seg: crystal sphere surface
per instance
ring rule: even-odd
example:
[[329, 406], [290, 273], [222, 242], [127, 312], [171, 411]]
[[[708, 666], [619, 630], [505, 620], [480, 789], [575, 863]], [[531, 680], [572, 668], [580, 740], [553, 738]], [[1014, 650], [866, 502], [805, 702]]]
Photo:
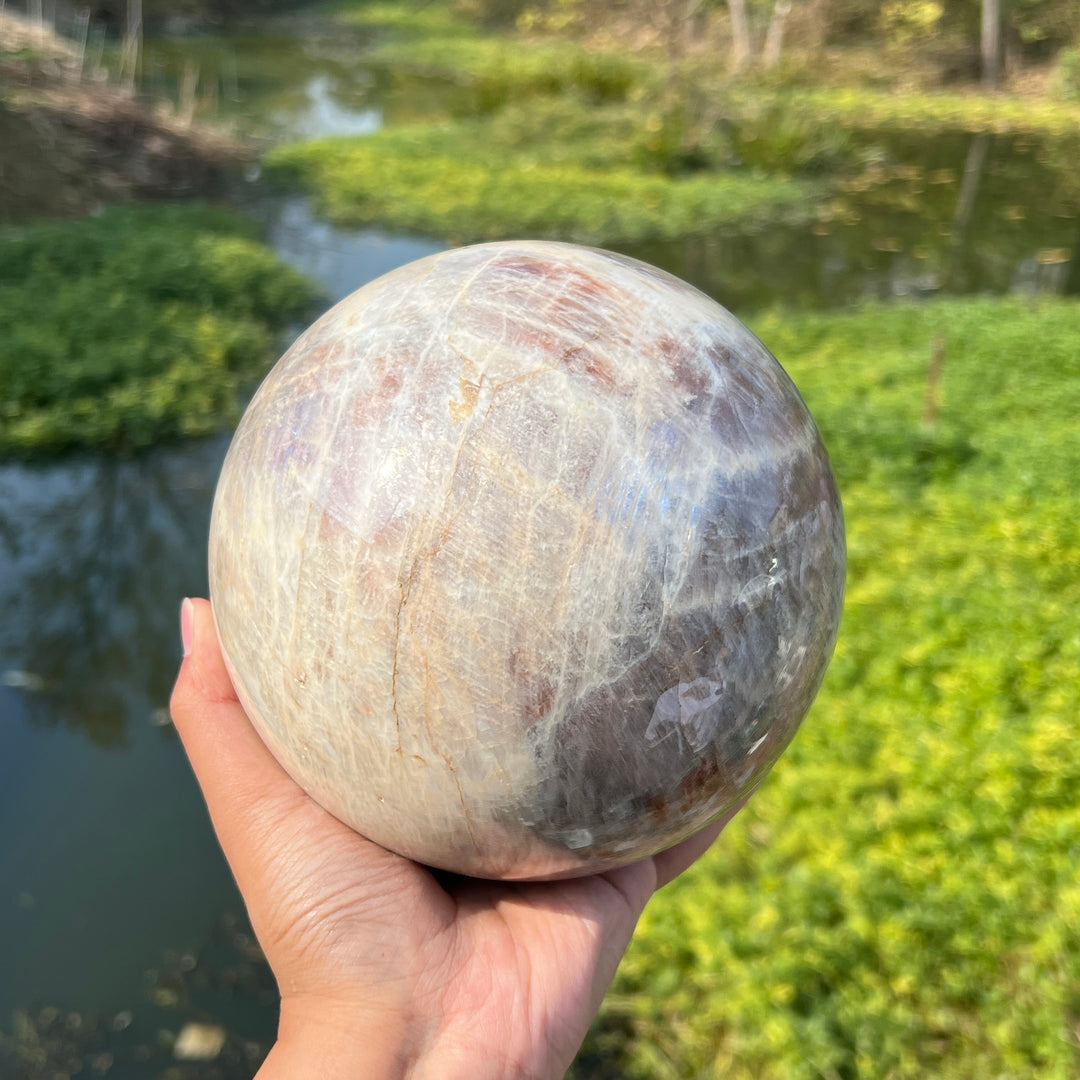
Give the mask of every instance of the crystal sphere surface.
[[799, 393], [766, 348], [724, 308], [665, 272], [619, 255], [555, 242], [482, 244], [431, 256], [387, 274], [343, 300], [302, 335], [265, 378], [236, 431], [217, 486], [210, 538], [210, 591], [227, 668], [253, 724], [282, 765], [315, 800], [366, 837], [422, 863], [470, 875], [511, 879], [550, 878], [605, 870], [669, 847], [731, 809], [761, 782], [811, 705], [833, 649], [842, 603], [845, 550], [841, 508], [825, 450]]

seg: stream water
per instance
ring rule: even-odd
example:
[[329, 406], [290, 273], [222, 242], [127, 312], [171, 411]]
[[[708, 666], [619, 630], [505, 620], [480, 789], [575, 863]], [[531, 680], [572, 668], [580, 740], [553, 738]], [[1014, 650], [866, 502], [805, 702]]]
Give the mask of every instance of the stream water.
[[[206, 594], [205, 543], [210, 500], [227, 437], [160, 449], [129, 461], [85, 454], [52, 464], [0, 466], [0, 824], [0, 1019], [17, 1008], [55, 1005], [66, 1014], [131, 1015], [149, 1029], [169, 1023], [160, 972], [179, 956], [182, 968], [200, 964], [224, 917], [239, 918], [242, 909], [165, 709], [179, 657], [178, 608], [182, 596]], [[892, 297], [946, 291], [1076, 291], [1077, 210], [1048, 156], [1030, 141], [1001, 139], [986, 148], [969, 206], [963, 205], [963, 178], [971, 166], [972, 137], [958, 135], [904, 148], [895, 139], [881, 172], [849, 191], [831, 225], [657, 245], [632, 251], [697, 283], [739, 313], [776, 302], [828, 308], [864, 296]], [[214, 98], [222, 110], [246, 110], [272, 138], [371, 132], [402, 104], [380, 80], [350, 63], [348, 45], [330, 35], [299, 45], [295, 38], [176, 39], [152, 49], [148, 80], [162, 88], [183, 59], [213, 69]], [[435, 241], [368, 230], [342, 230], [314, 218], [304, 198], [278, 196], [253, 203], [273, 246], [285, 259], [322, 281], [329, 299], [337, 299], [377, 275], [442, 247]], [[220, 993], [217, 1002], [247, 1038], [266, 1039], [275, 1017], [264, 991]], [[949, 243], [942, 240], [941, 220], [960, 224]]]

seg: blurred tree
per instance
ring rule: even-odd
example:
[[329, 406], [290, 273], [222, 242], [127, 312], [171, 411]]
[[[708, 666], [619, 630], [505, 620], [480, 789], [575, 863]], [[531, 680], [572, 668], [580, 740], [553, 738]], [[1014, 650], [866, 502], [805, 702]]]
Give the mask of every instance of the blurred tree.
[[762, 56], [762, 65], [767, 69], [776, 65], [780, 59], [787, 19], [792, 9], [792, 0], [776, 0], [766, 35]]
[[[1061, 49], [1080, 42], [1080, 2], [1076, 0], [450, 0], [456, 13], [483, 25], [512, 26], [588, 36], [599, 30], [629, 42], [631, 48], [660, 44], [673, 58], [684, 55], [689, 47], [704, 40], [718, 41], [709, 31], [719, 29], [729, 46], [729, 68], [737, 75], [754, 68], [773, 68], [783, 57], [788, 38], [794, 33], [803, 47], [825, 44], [841, 47], [857, 44], [888, 48], [899, 61], [916, 63], [926, 74], [945, 82], [983, 79], [988, 87], [997, 85], [1005, 74], [1026, 64], [1051, 62]], [[270, 4], [284, 0], [227, 0], [232, 4]]]
[[[759, 58], [760, 65], [767, 69], [775, 66], [780, 60], [787, 21], [794, 5], [792, 0], [748, 0], [728, 0], [732, 39], [731, 66], [735, 72], [742, 72], [755, 63], [754, 37], [760, 37], [762, 41]], [[755, 36], [754, 30], [755, 25], [764, 25], [763, 31]]]
[[732, 36], [732, 52], [731, 61], [733, 70], [737, 72], [741, 71], [749, 65], [752, 55], [752, 51], [746, 0], [729, 0]]
[[981, 46], [982, 80], [985, 89], [996, 89], [1000, 81], [1001, 67], [1001, 11], [1000, 0], [982, 0], [981, 17]]
[[147, 31], [155, 31], [173, 21], [198, 26], [226, 24], [236, 19], [270, 15], [296, 8], [304, 0], [143, 0], [138, 6], [131, 0], [93, 0], [89, 7], [91, 21], [104, 27], [110, 36], [121, 38], [130, 27], [133, 7], [139, 7], [138, 18]]
[[944, 78], [986, 78], [988, 85], [997, 83], [1005, 74], [1028, 64], [1052, 61], [1060, 50], [1080, 41], [1080, 4], [1073, 0], [861, 0], [807, 0], [825, 40], [834, 45], [878, 42], [892, 49], [905, 51], [937, 68]]

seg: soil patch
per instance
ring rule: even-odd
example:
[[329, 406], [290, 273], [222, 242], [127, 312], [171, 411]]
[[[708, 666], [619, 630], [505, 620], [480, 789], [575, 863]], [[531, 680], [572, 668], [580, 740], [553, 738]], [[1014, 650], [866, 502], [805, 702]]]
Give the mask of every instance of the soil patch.
[[84, 214], [112, 202], [136, 198], [210, 195], [221, 192], [251, 154], [241, 144], [221, 133], [192, 126], [144, 102], [131, 91], [108, 83], [103, 72], [85, 73], [70, 43], [17, 17], [0, 14], [0, 222], [17, 223], [33, 217]]

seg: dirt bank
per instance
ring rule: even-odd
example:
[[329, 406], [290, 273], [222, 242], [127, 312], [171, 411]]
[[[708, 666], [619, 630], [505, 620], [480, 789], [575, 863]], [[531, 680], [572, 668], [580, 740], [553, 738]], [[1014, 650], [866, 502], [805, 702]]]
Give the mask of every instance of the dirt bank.
[[18, 222], [41, 215], [76, 215], [89, 212], [105, 203], [135, 198], [180, 196], [221, 192], [248, 156], [244, 147], [224, 134], [190, 126], [168, 112], [139, 100], [131, 90], [111, 83], [106, 71], [86, 71], [79, 51], [59, 36], [18, 16], [0, 13], [0, 222]]

